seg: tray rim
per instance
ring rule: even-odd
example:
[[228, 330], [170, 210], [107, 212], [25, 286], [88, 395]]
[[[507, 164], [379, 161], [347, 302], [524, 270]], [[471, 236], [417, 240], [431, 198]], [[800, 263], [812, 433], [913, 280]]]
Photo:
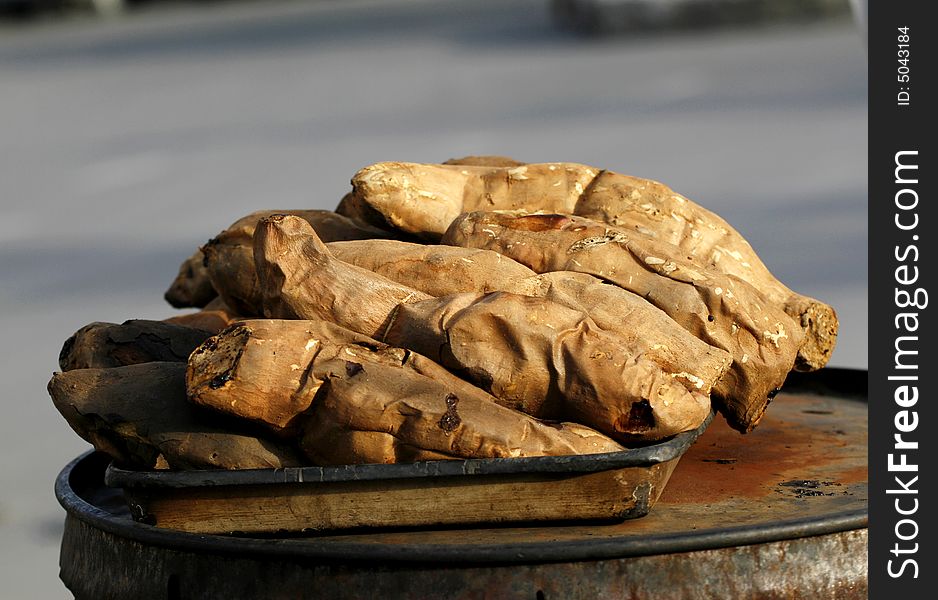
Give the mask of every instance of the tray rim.
[[679, 458], [707, 428], [716, 414], [712, 410], [702, 424], [693, 430], [684, 432], [656, 444], [618, 452], [556, 456], [421, 461], [412, 463], [347, 465], [327, 467], [295, 467], [270, 469], [159, 471], [128, 470], [116, 467], [112, 462], [105, 471], [105, 486], [131, 488], [181, 488], [256, 485], [297, 484], [317, 484], [360, 481], [373, 481], [490, 475], [563, 474], [582, 474], [633, 467], [647, 467]]

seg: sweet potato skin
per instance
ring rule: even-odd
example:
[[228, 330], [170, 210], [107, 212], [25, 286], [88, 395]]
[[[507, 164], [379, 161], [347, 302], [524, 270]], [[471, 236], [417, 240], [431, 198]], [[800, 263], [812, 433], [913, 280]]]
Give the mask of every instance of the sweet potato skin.
[[311, 406], [322, 382], [322, 375], [316, 367], [319, 363], [339, 358], [352, 360], [357, 354], [367, 351], [374, 360], [381, 356], [393, 362], [402, 360], [405, 354], [403, 350], [389, 348], [365, 336], [321, 320], [250, 319], [242, 321], [207, 340], [192, 352], [186, 374], [186, 387], [189, 400], [198, 405], [254, 423], [281, 437], [289, 437], [298, 434], [300, 419]]
[[385, 162], [368, 166], [356, 173], [352, 180], [353, 191], [347, 202], [373, 223], [380, 223], [426, 240], [436, 242], [460, 213], [476, 210], [503, 210], [526, 209], [537, 206], [536, 210], [571, 212], [578, 198], [599, 171], [590, 167], [571, 163], [547, 163], [506, 168], [486, 166], [456, 165], [440, 165], [394, 162]]
[[514, 260], [492, 251], [448, 246], [433, 246], [382, 240], [371, 241], [334, 242], [325, 245], [335, 258], [369, 270], [396, 282], [437, 297], [468, 292], [504, 291], [526, 296], [537, 296], [589, 315], [600, 328], [616, 334], [636, 357], [645, 356], [677, 373], [684, 373], [698, 390], [706, 394], [725, 372], [731, 361], [729, 353], [699, 340], [676, 323], [661, 310], [636, 294], [587, 274], [569, 271], [551, 272], [539, 275]]
[[118, 464], [134, 468], [155, 468], [159, 462], [173, 469], [204, 469], [209, 468], [238, 469], [301, 466], [304, 462], [292, 448], [219, 423], [217, 418], [200, 413], [186, 399], [184, 362], [149, 362], [140, 364], [100, 369], [77, 369], [53, 375], [48, 387], [55, 406], [79, 435], [100, 450], [112, 456]]
[[745, 238], [724, 219], [659, 182], [608, 171], [601, 171], [574, 207], [573, 213], [679, 246], [693, 260], [726, 274], [734, 276], [754, 286], [770, 301], [783, 308], [805, 331], [805, 342], [799, 350], [795, 366], [798, 370], [811, 371], [821, 368], [827, 363], [834, 348], [839, 324], [835, 310], [830, 306], [813, 298], [796, 293], [774, 277]]
[[[582, 454], [622, 451], [622, 446], [586, 427], [572, 423], [544, 424], [528, 416], [496, 404], [485, 392], [464, 386], [454, 392], [444, 383], [451, 376], [438, 366], [413, 352], [403, 364], [358, 359], [334, 361], [321, 365], [326, 374], [318, 403], [305, 422], [301, 446], [308, 457], [318, 464], [390, 463], [453, 458], [512, 458], [534, 456]], [[424, 362], [420, 369], [408, 368], [412, 362]]]
[[254, 240], [254, 256], [264, 316], [268, 318], [287, 319], [323, 319], [367, 336], [380, 339], [387, 324], [399, 304], [430, 298], [426, 294], [376, 275], [364, 269], [334, 259], [328, 249], [309, 224], [302, 219], [287, 215], [274, 215], [263, 220], [258, 227]]
[[540, 418], [579, 422], [625, 443], [657, 440], [698, 427], [710, 412], [709, 389], [700, 390], [683, 377], [702, 382], [696, 375], [674, 371], [647, 357], [637, 355], [614, 334], [599, 328], [586, 314], [540, 298], [500, 292], [485, 294], [459, 294], [401, 306], [384, 339], [389, 343], [406, 347], [425, 355], [493, 394], [502, 404]]
[[239, 315], [248, 316], [260, 316], [260, 298], [254, 265], [252, 240], [255, 228], [263, 218], [276, 214], [291, 214], [306, 220], [318, 233], [322, 239], [329, 241], [364, 239], [377, 239], [393, 237], [393, 233], [370, 226], [327, 210], [266, 210], [255, 212], [241, 218], [209, 241], [201, 249], [204, 259], [205, 269], [212, 286], [227, 305]]
[[449, 246], [429, 245], [389, 240], [332, 242], [326, 244], [329, 251], [336, 259], [376, 273], [392, 281], [403, 284], [432, 296], [440, 296], [463, 292], [483, 292], [501, 290], [519, 286], [521, 281], [536, 275], [532, 270], [495, 252]]
[[326, 322], [311, 320], [247, 320], [207, 341], [194, 352], [186, 374], [187, 394], [194, 403], [264, 426], [281, 436], [300, 436], [302, 449], [311, 460], [323, 465], [451, 458], [480, 458], [549, 455], [620, 451], [622, 446], [586, 427], [572, 424], [546, 425], [518, 412], [499, 406], [490, 395], [462, 380], [419, 354], [383, 344]]
[[207, 331], [165, 322], [141, 320], [130, 320], [120, 324], [94, 322], [80, 329], [65, 342], [59, 357], [59, 365], [62, 371], [87, 368], [107, 368], [147, 362], [186, 362], [190, 353], [212, 334]]
[[443, 238], [443, 243], [496, 250], [539, 272], [570, 270], [587, 273], [616, 284], [645, 298], [698, 338], [731, 354], [734, 363], [714, 389], [719, 408], [732, 426], [742, 431], [749, 431], [757, 424], [775, 390], [781, 386], [792, 367], [804, 333], [783, 311], [766, 300], [759, 292], [743, 281], [700, 266], [686, 258], [677, 247], [580, 217], [552, 214], [487, 213], [477, 212], [464, 214], [454, 222]]
[[178, 274], [164, 295], [164, 299], [172, 306], [176, 308], [203, 307], [217, 297], [217, 293], [212, 285], [209, 275], [204, 263], [204, 256], [200, 248], [180, 265]]

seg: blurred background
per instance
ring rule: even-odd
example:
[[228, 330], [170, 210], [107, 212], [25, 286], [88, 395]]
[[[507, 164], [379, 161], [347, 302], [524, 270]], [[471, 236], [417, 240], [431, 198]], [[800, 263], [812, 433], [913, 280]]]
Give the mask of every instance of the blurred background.
[[52, 494], [54, 476], [71, 458], [88, 448], [55, 412], [45, 390], [63, 340], [85, 323], [172, 316], [162, 297], [182, 261], [199, 245], [245, 213], [264, 208], [334, 208], [356, 170], [382, 159], [433, 162], [470, 154], [504, 154], [529, 162], [574, 161], [660, 180], [724, 217], [747, 237], [768, 266], [789, 286], [835, 305], [843, 323], [833, 366], [867, 367], [867, 105], [865, 44], [845, 0], [745, 0], [437, 1], [413, 0], [146, 2], [96, 1], [36, 2], [0, 0], [0, 325], [5, 341], [0, 368], [0, 598], [69, 598], [56, 574], [63, 515]]

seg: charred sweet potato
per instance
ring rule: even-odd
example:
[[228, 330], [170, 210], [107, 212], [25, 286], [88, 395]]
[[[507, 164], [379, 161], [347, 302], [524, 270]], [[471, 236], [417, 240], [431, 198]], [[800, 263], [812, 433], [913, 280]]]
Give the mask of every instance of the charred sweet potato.
[[160, 462], [173, 469], [223, 468], [228, 469], [299, 467], [303, 462], [297, 452], [289, 447], [219, 423], [218, 419], [200, 412], [186, 400], [185, 364], [174, 362], [149, 362], [140, 364], [100, 369], [78, 369], [55, 374], [47, 387], [56, 407], [76, 433], [122, 465], [137, 468], [153, 468]]
[[59, 357], [59, 366], [64, 371], [75, 369], [114, 367], [147, 362], [186, 362], [192, 350], [213, 334], [211, 332], [166, 322], [141, 320], [130, 320], [120, 324], [94, 322], [80, 329], [65, 342]]

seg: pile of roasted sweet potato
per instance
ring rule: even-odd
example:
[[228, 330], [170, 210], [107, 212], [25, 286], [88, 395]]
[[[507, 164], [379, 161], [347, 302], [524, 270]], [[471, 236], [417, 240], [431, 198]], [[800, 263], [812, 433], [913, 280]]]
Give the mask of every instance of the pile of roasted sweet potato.
[[244, 468], [398, 462], [454, 458], [512, 457], [609, 452], [658, 441], [699, 426], [714, 407], [740, 432], [752, 430], [791, 369], [814, 370], [826, 364], [836, 340], [837, 318], [832, 307], [794, 292], [774, 278], [745, 240], [727, 222], [660, 183], [572, 163], [526, 164], [500, 157], [469, 157], [440, 164], [380, 163], [359, 170], [335, 212], [315, 210], [263, 210], [236, 221], [185, 261], [165, 297], [173, 306], [202, 309], [159, 322], [92, 323], [66, 341], [49, 390], [58, 409], [81, 436], [125, 465], [141, 468]]

